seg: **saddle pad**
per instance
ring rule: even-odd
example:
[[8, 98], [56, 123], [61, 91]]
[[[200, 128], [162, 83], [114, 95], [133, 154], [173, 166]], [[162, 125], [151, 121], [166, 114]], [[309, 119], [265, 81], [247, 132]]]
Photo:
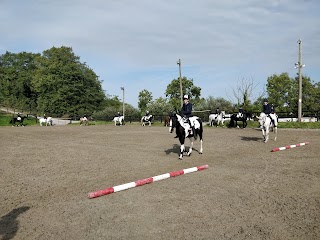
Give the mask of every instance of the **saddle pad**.
[[200, 124], [198, 120], [198, 117], [194, 116], [195, 117], [190, 117], [190, 121], [194, 123], [194, 125], [195, 129], [199, 129], [200, 128]]

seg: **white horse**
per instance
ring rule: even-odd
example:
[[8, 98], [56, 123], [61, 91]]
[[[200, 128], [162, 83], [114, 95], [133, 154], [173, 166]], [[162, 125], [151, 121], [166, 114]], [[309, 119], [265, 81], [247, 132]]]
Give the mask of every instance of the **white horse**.
[[53, 126], [53, 122], [52, 117], [48, 117], [47, 119], [44, 118], [40, 118], [39, 121], [40, 126], [44, 126], [43, 125], [44, 122], [46, 126], [50, 125], [48, 126]]
[[218, 114], [210, 114], [209, 117], [209, 122], [210, 126], [213, 126], [215, 123], [217, 127], [221, 124], [223, 126], [224, 126], [225, 116], [225, 111], [222, 111]]
[[269, 139], [269, 137], [270, 127], [271, 129], [272, 127], [275, 134], [274, 142], [277, 138], [277, 124], [278, 126], [277, 116], [274, 114], [266, 115], [266, 114], [262, 112], [258, 118], [258, 120], [261, 127], [262, 125], [262, 133], [264, 138], [264, 142], [267, 143]]
[[80, 126], [85, 125], [83, 126], [88, 126], [89, 125], [89, 121], [87, 117], [82, 117], [84, 118], [80, 118]]
[[124, 125], [124, 116], [119, 116], [121, 117], [114, 117], [114, 118], [113, 120], [116, 127], [117, 123], [119, 123], [119, 125]]
[[148, 115], [150, 116], [143, 116], [141, 119], [141, 125], [144, 126], [145, 126], [146, 123], [150, 124], [149, 125], [150, 128], [151, 126], [151, 122], [153, 118], [153, 115]]

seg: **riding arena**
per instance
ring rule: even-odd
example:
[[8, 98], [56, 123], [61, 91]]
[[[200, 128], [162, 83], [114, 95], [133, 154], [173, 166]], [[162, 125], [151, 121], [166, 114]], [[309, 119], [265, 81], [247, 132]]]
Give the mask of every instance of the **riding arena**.
[[[269, 142], [265, 142], [260, 128], [228, 128], [203, 126], [203, 151], [201, 155], [199, 137], [194, 141], [192, 154], [179, 159], [181, 145], [174, 131], [169, 134], [169, 126], [160, 125], [149, 127], [141, 127], [141, 122], [132, 123], [128, 122], [123, 125], [110, 121], [111, 124], [93, 125], [82, 127], [77, 124], [49, 127], [30, 126], [24, 127], [1, 127], [0, 194], [0, 236], [4, 239], [129, 239], [133, 240], [150, 239], [305, 239], [320, 239], [320, 227], [319, 183], [320, 175], [320, 129], [278, 129], [278, 136], [276, 141], [270, 136]], [[198, 166], [209, 166], [206, 170], [192, 173], [175, 177], [96, 198], [88, 198], [88, 193], [101, 189], [133, 182], [140, 179], [151, 182], [150, 177], [172, 172], [182, 169], [194, 169]], [[271, 152], [275, 148], [308, 142], [305, 146], [283, 151]], [[185, 139], [187, 152], [189, 140]]]

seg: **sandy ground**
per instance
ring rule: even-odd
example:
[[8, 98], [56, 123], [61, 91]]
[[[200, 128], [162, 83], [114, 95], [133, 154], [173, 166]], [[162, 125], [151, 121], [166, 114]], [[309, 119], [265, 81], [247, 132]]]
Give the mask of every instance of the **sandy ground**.
[[[271, 141], [266, 144], [262, 142], [261, 131], [254, 129], [238, 129], [204, 128], [204, 152], [201, 156], [195, 150], [192, 156], [178, 161], [179, 143], [166, 127], [144, 127], [127, 124], [126, 126], [100, 125], [93, 126], [15, 127], [0, 127], [0, 238], [6, 239], [185, 239], [320, 239], [320, 130], [299, 130], [279, 129], [277, 142]], [[205, 164], [210, 165], [207, 170], [183, 175], [93, 199], [87, 199], [87, 193], [157, 175]], [[311, 144], [292, 149], [276, 152], [269, 152], [274, 148], [307, 141]], [[196, 142], [194, 148], [198, 150], [200, 142]]]

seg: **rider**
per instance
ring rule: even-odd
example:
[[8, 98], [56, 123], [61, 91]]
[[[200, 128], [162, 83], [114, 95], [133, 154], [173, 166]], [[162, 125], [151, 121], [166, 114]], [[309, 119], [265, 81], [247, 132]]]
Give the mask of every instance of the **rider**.
[[43, 117], [46, 121], [47, 119], [46, 114], [45, 113]]
[[221, 112], [219, 107], [217, 107], [216, 110], [215, 115], [216, 113], [216, 118], [215, 118], [216, 120], [218, 116]]
[[192, 121], [190, 121], [190, 117], [192, 117], [192, 107], [193, 107], [189, 100], [189, 96], [185, 94], [183, 98], [184, 102], [181, 110], [182, 116], [188, 119], [188, 122], [191, 128], [189, 129], [188, 130], [189, 135], [190, 135], [194, 134], [195, 139], [196, 138], [194, 133], [195, 133], [195, 130], [194, 125]]
[[243, 110], [242, 106], [240, 106], [239, 111], [239, 118], [243, 118]]
[[274, 125], [276, 122], [275, 108], [273, 104], [271, 106], [269, 103], [267, 98], [265, 98], [264, 101], [262, 111], [264, 113], [270, 117]]
[[86, 113], [83, 118], [83, 121], [88, 121]]
[[17, 115], [17, 121], [21, 121], [22, 117], [21, 119], [21, 116], [19, 112]]
[[120, 112], [118, 111], [116, 116], [119, 117], [121, 116]]

